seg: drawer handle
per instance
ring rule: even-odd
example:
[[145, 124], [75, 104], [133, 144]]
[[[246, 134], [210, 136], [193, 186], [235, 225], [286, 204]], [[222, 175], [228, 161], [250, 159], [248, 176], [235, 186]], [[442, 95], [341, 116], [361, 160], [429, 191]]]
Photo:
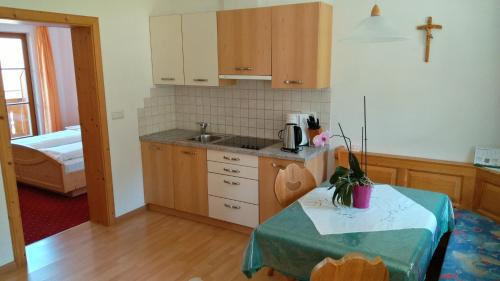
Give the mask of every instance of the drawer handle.
[[192, 155], [196, 155], [196, 152], [186, 151], [182, 151], [183, 154]]
[[224, 171], [234, 173], [240, 173], [240, 171], [236, 169], [223, 168]]
[[283, 169], [281, 170], [286, 169], [286, 167], [282, 165], [279, 165], [273, 162], [272, 164], [271, 164], [273, 168], [281, 169]]
[[240, 185], [240, 183], [238, 182], [226, 180], [223, 180], [224, 183], [232, 185]]
[[208, 79], [195, 78], [194, 80], [193, 78], [193, 81], [198, 82], [208, 82]]
[[253, 70], [253, 67], [235, 67], [235, 70], [241, 71], [246, 70], [248, 71]]
[[176, 79], [172, 77], [162, 77], [161, 80], [164, 81], [173, 81]]
[[236, 157], [223, 156], [223, 159], [233, 161], [240, 161], [240, 158]]
[[287, 84], [303, 84], [303, 81], [301, 80], [284, 80], [284, 83]]
[[226, 204], [228, 203], [224, 203], [224, 205], [226, 208], [235, 209], [241, 209], [241, 206]]

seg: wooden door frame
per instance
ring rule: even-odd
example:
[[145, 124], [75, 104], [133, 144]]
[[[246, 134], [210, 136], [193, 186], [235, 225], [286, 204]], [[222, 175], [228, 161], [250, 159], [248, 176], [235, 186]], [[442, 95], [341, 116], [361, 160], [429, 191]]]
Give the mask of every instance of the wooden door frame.
[[[0, 19], [20, 21], [48, 26], [63, 26], [71, 28], [80, 121], [82, 130], [82, 141], [84, 145], [85, 170], [87, 185], [90, 216], [91, 221], [105, 225], [111, 225], [115, 223], [115, 215], [109, 144], [103, 75], [98, 17], [93, 17], [28, 10], [4, 7], [0, 7]], [[3, 85], [0, 80], [0, 164], [2, 169], [11, 236], [15, 262], [18, 267], [26, 266], [25, 247], [17, 188], [6, 111], [6, 102], [3, 89]]]

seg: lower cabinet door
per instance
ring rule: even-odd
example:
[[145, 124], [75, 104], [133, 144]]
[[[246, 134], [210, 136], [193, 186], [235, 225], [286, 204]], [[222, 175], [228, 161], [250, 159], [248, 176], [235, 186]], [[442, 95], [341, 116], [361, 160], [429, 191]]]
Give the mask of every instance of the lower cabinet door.
[[145, 196], [145, 202], [165, 207], [172, 208], [174, 207], [174, 190], [173, 183], [172, 160], [172, 146], [168, 144], [164, 144], [148, 142], [141, 142], [144, 190]]
[[213, 196], [209, 196], [209, 216], [213, 218], [221, 220], [254, 228], [259, 224], [259, 210], [258, 205], [250, 204], [242, 202], [219, 197]]
[[174, 185], [174, 205], [175, 209], [182, 211], [200, 215], [207, 216], [208, 212], [208, 204], [207, 199], [208, 195], [207, 180], [207, 170], [206, 149], [200, 148], [179, 146], [175, 145], [173, 152], [173, 163]]

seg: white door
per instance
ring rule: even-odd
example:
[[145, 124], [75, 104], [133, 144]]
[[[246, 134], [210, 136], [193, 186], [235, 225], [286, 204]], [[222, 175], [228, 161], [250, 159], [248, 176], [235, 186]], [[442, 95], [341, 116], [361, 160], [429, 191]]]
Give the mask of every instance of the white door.
[[184, 56], [185, 85], [212, 86], [219, 86], [218, 71], [217, 36], [217, 20], [215, 11], [206, 13], [184, 14], [182, 18], [183, 50]]
[[184, 85], [184, 73], [183, 64], [181, 15], [170, 15], [168, 16], [158, 16], [150, 17], [150, 37], [152, 57], [153, 77], [154, 84]]

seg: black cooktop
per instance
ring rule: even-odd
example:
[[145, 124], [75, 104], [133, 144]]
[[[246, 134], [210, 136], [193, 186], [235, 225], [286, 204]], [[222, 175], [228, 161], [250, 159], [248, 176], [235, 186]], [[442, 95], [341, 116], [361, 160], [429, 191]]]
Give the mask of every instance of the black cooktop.
[[279, 140], [265, 139], [253, 137], [247, 137], [237, 136], [215, 143], [216, 145], [220, 145], [248, 149], [259, 150], [277, 143], [281, 141]]

